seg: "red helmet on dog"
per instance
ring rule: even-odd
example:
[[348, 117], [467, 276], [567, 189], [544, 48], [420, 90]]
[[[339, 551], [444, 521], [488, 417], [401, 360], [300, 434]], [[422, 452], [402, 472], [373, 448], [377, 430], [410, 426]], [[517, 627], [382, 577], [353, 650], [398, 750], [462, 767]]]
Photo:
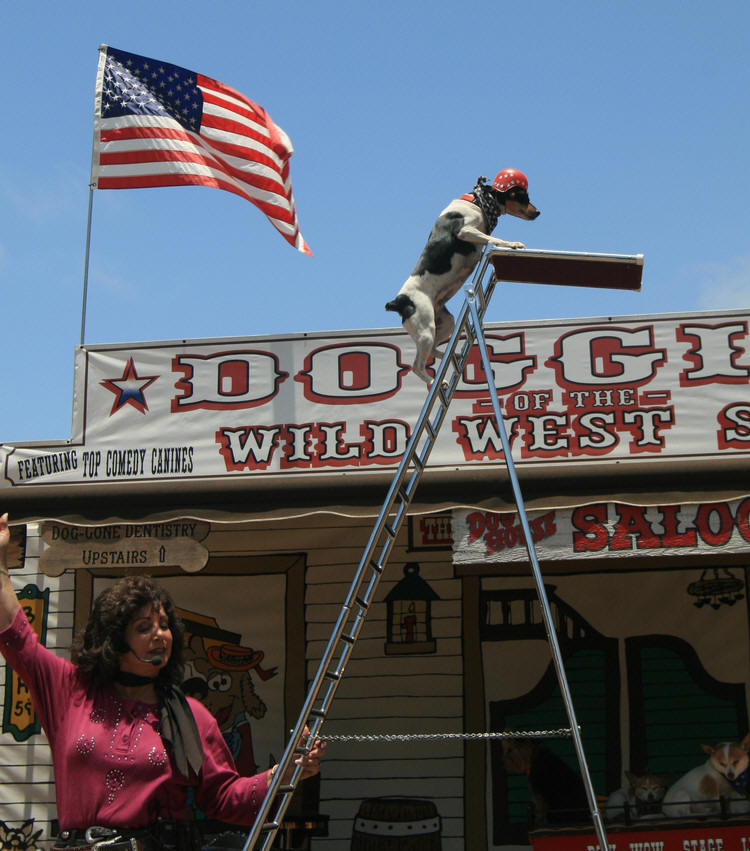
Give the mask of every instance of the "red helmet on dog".
[[520, 186], [523, 190], [528, 191], [528, 178], [521, 172], [512, 168], [508, 168], [499, 172], [493, 182], [493, 188], [501, 192], [506, 192], [516, 186]]

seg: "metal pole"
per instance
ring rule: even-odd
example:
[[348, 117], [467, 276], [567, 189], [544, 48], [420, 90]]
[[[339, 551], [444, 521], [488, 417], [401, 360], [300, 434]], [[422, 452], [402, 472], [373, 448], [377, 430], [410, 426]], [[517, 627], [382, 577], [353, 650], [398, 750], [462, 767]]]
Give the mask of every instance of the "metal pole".
[[89, 192], [88, 211], [85, 250], [84, 272], [82, 302], [80, 339], [80, 345], [84, 345], [86, 315], [87, 297], [90, 245], [92, 214], [93, 195], [95, 184], [91, 183], [89, 187]]
[[549, 604], [536, 554], [520, 488], [500, 407], [482, 326], [478, 311], [475, 290], [470, 285], [466, 290], [476, 340], [481, 356], [493, 409], [518, 512], [535, 581], [544, 622], [568, 718], [596, 834], [602, 851], [608, 851], [608, 842], [596, 801], [596, 797], [587, 764], [575, 713]]

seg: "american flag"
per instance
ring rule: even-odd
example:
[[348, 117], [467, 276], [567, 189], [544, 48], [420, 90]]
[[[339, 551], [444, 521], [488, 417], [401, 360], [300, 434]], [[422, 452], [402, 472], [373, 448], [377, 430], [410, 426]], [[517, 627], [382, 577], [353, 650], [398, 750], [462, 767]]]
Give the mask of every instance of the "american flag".
[[259, 207], [289, 243], [306, 254], [312, 254], [299, 231], [289, 174], [289, 159], [294, 151], [290, 139], [262, 107], [223, 83], [177, 66], [105, 46], [100, 47], [95, 99], [94, 144], [91, 187], [103, 189], [189, 185], [211, 186], [236, 193]]

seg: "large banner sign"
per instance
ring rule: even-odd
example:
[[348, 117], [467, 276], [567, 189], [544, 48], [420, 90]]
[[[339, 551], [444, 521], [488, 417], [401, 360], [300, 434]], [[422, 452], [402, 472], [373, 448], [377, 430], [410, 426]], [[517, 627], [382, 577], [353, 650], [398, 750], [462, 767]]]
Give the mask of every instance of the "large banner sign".
[[[332, 334], [86, 346], [77, 351], [73, 439], [62, 443], [3, 446], [0, 453], [4, 487], [30, 487], [47, 484], [279, 475], [294, 476], [397, 466], [425, 398], [425, 385], [408, 371], [414, 344], [400, 329]], [[580, 466], [595, 461], [636, 462], [645, 458], [746, 457], [750, 454], [750, 310], [729, 312], [485, 325], [495, 386], [501, 399], [514, 458], [521, 466], [557, 461]], [[505, 464], [478, 352], [471, 356], [430, 459], [431, 469]]]
[[[695, 504], [646, 506], [604, 502], [587, 504], [575, 508], [526, 512], [535, 553], [541, 560], [556, 561], [586, 558], [616, 558], [620, 564], [623, 558], [643, 556], [685, 556], [709, 553], [747, 553], [750, 546], [750, 498], [726, 502], [704, 502]], [[455, 509], [452, 516], [453, 560], [454, 564], [496, 564], [528, 562], [528, 553], [525, 535], [517, 512], [500, 513], [477, 510]]]

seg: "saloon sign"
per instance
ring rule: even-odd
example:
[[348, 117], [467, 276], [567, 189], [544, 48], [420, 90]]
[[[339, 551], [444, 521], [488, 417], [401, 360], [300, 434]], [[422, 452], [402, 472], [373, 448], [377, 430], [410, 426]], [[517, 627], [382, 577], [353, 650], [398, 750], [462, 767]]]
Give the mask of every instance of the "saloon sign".
[[[696, 504], [643, 506], [620, 503], [597, 502], [568, 509], [527, 512], [527, 520], [535, 551], [540, 559], [552, 561], [586, 558], [624, 558], [638, 556], [681, 556], [719, 552], [723, 554], [747, 552], [750, 547], [750, 497], [728, 502], [700, 502]], [[452, 518], [453, 560], [455, 564], [510, 563], [525, 562], [529, 559], [525, 535], [517, 512], [500, 513], [477, 510], [455, 509]]]
[[[44, 445], [3, 445], [0, 451], [4, 487], [28, 488], [48, 484], [252, 476], [320, 474], [393, 467], [399, 462], [425, 398], [425, 385], [409, 372], [413, 343], [402, 331], [382, 330], [335, 334], [84, 346], [77, 350], [72, 440]], [[556, 461], [579, 465], [608, 458], [624, 464], [646, 458], [728, 457], [747, 458], [750, 453], [750, 343], [748, 310], [716, 313], [485, 325], [494, 383], [499, 393], [515, 462], [525, 466]], [[431, 469], [505, 464], [477, 348], [471, 355], [430, 458]]]

